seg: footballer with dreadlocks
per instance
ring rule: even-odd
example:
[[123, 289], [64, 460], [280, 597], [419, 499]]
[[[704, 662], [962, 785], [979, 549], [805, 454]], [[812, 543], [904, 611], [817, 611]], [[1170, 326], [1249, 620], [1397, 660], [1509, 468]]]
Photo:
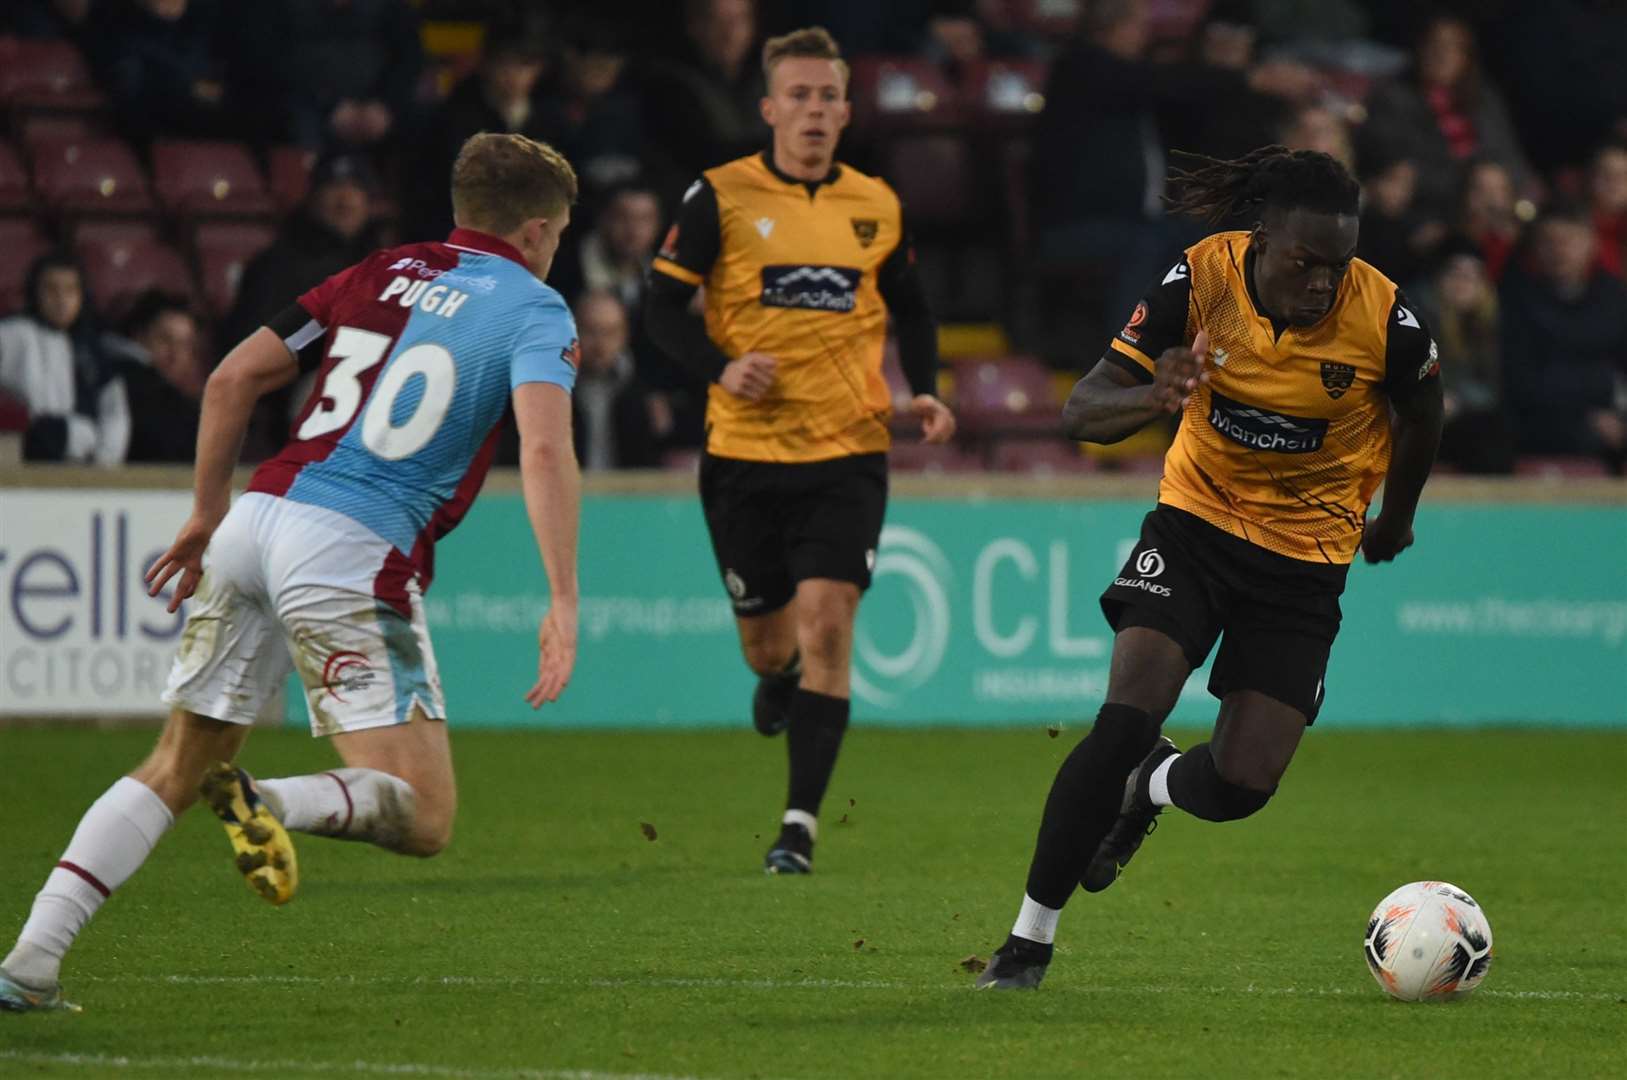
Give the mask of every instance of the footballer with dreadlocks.
[[[1357, 258], [1359, 184], [1328, 154], [1271, 146], [1228, 161], [1193, 156], [1195, 168], [1176, 172], [1172, 209], [1213, 223], [1255, 219], [1252, 230], [1218, 232], [1191, 247], [1145, 295], [1098, 364], [1076, 385], [1062, 413], [1066, 432], [1077, 440], [1110, 444], [1169, 414], [1182, 413], [1178, 432], [1165, 460], [1157, 505], [1145, 518], [1138, 543], [1100, 601], [1115, 635], [1107, 695], [1092, 729], [1061, 765], [1046, 801], [1019, 918], [977, 983], [980, 988], [1036, 988], [1050, 962], [1058, 915], [1078, 884], [1093, 893], [1111, 886], [1167, 805], [1216, 823], [1246, 818], [1266, 805], [1322, 703], [1325, 667], [1341, 618], [1339, 598], [1357, 551], [1370, 563], [1390, 561], [1413, 542], [1413, 517], [1439, 442], [1444, 407], [1435, 346], [1416, 309], [1385, 275]], [[1159, 730], [1190, 674], [1220, 641], [1208, 686], [1221, 705], [1210, 741], [1180, 752]], [[1367, 508], [1382, 481], [1383, 507], [1370, 519]]]

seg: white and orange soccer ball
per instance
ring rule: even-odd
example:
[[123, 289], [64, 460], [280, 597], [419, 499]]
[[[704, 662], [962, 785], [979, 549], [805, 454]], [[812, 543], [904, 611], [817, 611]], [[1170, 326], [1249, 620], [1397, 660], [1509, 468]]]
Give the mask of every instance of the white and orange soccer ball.
[[1466, 996], [1484, 979], [1492, 959], [1492, 932], [1483, 911], [1473, 898], [1451, 883], [1424, 880], [1401, 886], [1383, 899], [1372, 912], [1366, 928], [1364, 951], [1369, 968], [1381, 988], [1393, 997], [1407, 1002], [1445, 1000]]

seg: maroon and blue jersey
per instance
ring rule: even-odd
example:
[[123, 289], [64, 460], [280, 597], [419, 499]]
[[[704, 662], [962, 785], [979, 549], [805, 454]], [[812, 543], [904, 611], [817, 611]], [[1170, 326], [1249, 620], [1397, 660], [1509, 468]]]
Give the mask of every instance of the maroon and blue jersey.
[[293, 424], [291, 442], [255, 471], [248, 489], [318, 506], [349, 516], [390, 543], [396, 551], [381, 574], [380, 595], [398, 594], [410, 576], [426, 587], [432, 572], [433, 544], [461, 521], [484, 480], [513, 388], [528, 382], [554, 383], [570, 393], [576, 377], [577, 345], [574, 321], [562, 296], [534, 276], [514, 247], [489, 234], [459, 228], [444, 242], [416, 243], [379, 251], [307, 292], [272, 325], [307, 370], [317, 371], [316, 386]]

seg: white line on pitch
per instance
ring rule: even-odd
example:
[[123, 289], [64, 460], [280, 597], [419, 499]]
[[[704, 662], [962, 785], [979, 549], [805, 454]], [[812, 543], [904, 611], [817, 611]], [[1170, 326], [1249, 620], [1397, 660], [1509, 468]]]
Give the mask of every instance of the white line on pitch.
[[[857, 990], [963, 990], [966, 984], [921, 984], [896, 981], [813, 978], [797, 980], [672, 977], [575, 978], [536, 976], [370, 976], [129, 974], [125, 975], [70, 977], [69, 981], [100, 983], [165, 983], [175, 985], [302, 985], [519, 987], [523, 986], [613, 989], [622, 988], [705, 988], [765, 990], [830, 989]], [[1177, 994], [1289, 996], [1338, 996], [1371, 992], [1344, 987], [1194, 986], [1170, 985], [1111, 986], [1093, 985], [1070, 986], [1061, 992], [1116, 994]], [[1612, 991], [1522, 990], [1492, 988], [1475, 991], [1475, 996], [1532, 1001], [1605, 1001], [1621, 999], [1627, 994]]]
[[0, 1049], [0, 1060], [29, 1065], [62, 1065], [113, 1070], [247, 1072], [272, 1073], [282, 1075], [295, 1073], [457, 1078], [461, 1080], [692, 1080], [696, 1078], [646, 1073], [616, 1073], [593, 1070], [550, 1069], [497, 1069], [364, 1061], [240, 1060], [210, 1055], [162, 1057], [68, 1053], [43, 1053]]

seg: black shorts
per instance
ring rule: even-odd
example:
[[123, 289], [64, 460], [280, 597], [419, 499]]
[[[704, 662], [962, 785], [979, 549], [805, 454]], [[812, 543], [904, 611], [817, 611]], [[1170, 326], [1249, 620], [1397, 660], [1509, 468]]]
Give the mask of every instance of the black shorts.
[[779, 609], [791, 600], [799, 582], [812, 578], [834, 579], [868, 589], [885, 512], [888, 485], [886, 454], [875, 453], [804, 463], [757, 462], [703, 455], [699, 472], [702, 504], [719, 570], [737, 616], [763, 615]]
[[1200, 666], [1223, 635], [1207, 688], [1218, 699], [1235, 690], [1256, 690], [1295, 708], [1313, 723], [1321, 706], [1327, 660], [1341, 621], [1340, 600], [1349, 566], [1310, 562], [1282, 556], [1232, 535], [1187, 512], [1160, 504], [1144, 518], [1140, 539], [1117, 578], [1101, 597], [1103, 613], [1116, 632], [1137, 625], [1164, 632], [1181, 645], [1192, 668]]

